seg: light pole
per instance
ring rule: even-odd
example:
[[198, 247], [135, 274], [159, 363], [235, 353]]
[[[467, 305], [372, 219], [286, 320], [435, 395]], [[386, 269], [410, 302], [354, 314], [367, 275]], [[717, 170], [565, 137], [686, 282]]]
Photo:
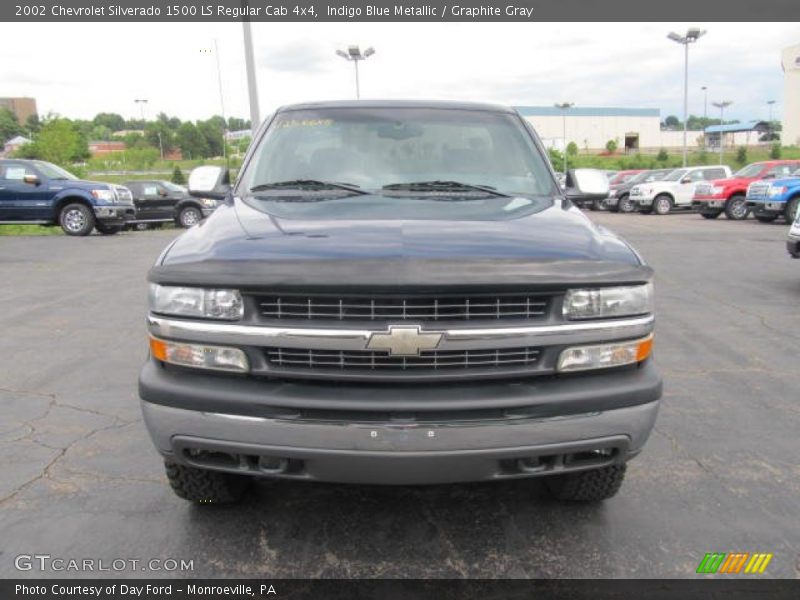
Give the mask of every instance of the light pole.
[[147, 103], [148, 103], [148, 99], [135, 99], [134, 102], [140, 106], [140, 111], [141, 119], [144, 123], [144, 108]]
[[774, 100], [768, 100], [767, 102], [769, 109], [769, 119], [770, 127], [773, 119], [773, 105], [777, 102]]
[[571, 102], [563, 102], [561, 103], [556, 103], [554, 106], [562, 111], [562, 129], [563, 151], [563, 172], [566, 177], [567, 171], [567, 151], [566, 128], [566, 117], [567, 111], [575, 104]]
[[[251, 25], [249, 17], [245, 17], [243, 21], [243, 31], [246, 71], [249, 96], [251, 128], [253, 138], [260, 123], [260, 116], [255, 66], [252, 40]], [[245, 0], [242, 0], [242, 5], [246, 6]]]
[[226, 134], [227, 130], [227, 123], [225, 113], [223, 91], [220, 62], [218, 48], [217, 39], [214, 39], [214, 51], [216, 62], [217, 73], [219, 93], [220, 100], [221, 114], [223, 120], [222, 137], [223, 158], [227, 161], [227, 138]]
[[704, 126], [706, 125], [705, 121], [707, 120], [707, 86], [702, 86], [701, 88], [704, 93], [704, 114], [703, 112], [704, 120]]
[[[720, 109], [720, 127], [724, 126], [724, 109], [729, 106], [734, 102], [731, 101], [712, 102], [712, 105]], [[720, 158], [720, 165], [723, 161], [724, 139], [724, 135], [722, 130], [720, 130], [719, 134], [720, 152], [719, 150]]]
[[687, 140], [688, 104], [688, 49], [690, 44], [696, 43], [699, 38], [707, 32], [698, 28], [689, 28], [685, 35], [680, 35], [674, 32], [669, 33], [667, 37], [671, 40], [684, 46], [685, 61], [684, 62], [684, 117], [683, 140], [683, 167], [687, 167], [687, 157], [688, 153]]
[[358, 45], [348, 46], [347, 51], [340, 50], [336, 50], [336, 54], [348, 61], [354, 63], [355, 71], [356, 95], [357, 99], [360, 99], [360, 88], [358, 63], [366, 59], [375, 53], [374, 48], [370, 47], [368, 48], [362, 53]]

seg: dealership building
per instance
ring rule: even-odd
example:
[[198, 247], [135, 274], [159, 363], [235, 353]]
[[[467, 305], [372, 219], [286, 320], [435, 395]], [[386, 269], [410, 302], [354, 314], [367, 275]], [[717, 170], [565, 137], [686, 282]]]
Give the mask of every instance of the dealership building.
[[784, 49], [782, 55], [782, 66], [784, 73], [784, 93], [783, 104], [784, 112], [781, 137], [783, 145], [800, 145], [800, 43]]
[[24, 125], [29, 117], [37, 114], [36, 99], [28, 97], [0, 97], [0, 108], [4, 108], [9, 110], [16, 116], [19, 123]]

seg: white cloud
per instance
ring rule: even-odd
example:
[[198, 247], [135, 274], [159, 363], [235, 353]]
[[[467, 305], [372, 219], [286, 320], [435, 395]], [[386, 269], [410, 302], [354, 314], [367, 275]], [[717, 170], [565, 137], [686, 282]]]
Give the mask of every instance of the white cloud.
[[[508, 104], [548, 105], [565, 99], [580, 105], [659, 107], [663, 116], [682, 113], [683, 49], [665, 39], [667, 31], [686, 29], [686, 23], [552, 24], [424, 23], [420, 24], [360, 23], [277, 24], [253, 23], [262, 115], [279, 105], [299, 101], [346, 98], [354, 96], [353, 66], [335, 55], [335, 50], [354, 43], [376, 47], [377, 53], [360, 66], [363, 97], [442, 98], [491, 101]], [[1, 94], [36, 96], [40, 111], [87, 119], [100, 111], [138, 116], [134, 98], [148, 98], [147, 114], [163, 112], [185, 119], [205, 118], [221, 111], [213, 46], [216, 38], [222, 67], [225, 110], [228, 115], [248, 116], [248, 109], [240, 24], [224, 24], [13, 24], [0, 24], [0, 72]], [[709, 33], [690, 49], [690, 111], [700, 115], [703, 110], [702, 85], [709, 86], [708, 100], [734, 100], [730, 118], [766, 118], [766, 99], [776, 99], [775, 115], [781, 114], [782, 76], [779, 61], [780, 48], [798, 41], [797, 24], [702, 24]], [[34, 37], [37, 41], [36, 52], [26, 50]]]

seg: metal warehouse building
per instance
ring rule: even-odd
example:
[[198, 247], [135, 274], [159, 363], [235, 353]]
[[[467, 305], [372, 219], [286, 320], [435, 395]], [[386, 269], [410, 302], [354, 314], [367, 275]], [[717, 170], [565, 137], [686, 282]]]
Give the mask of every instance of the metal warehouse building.
[[784, 97], [783, 101], [784, 113], [781, 138], [784, 145], [800, 145], [800, 43], [784, 49], [782, 55], [782, 65], [784, 73]]
[[[546, 146], [560, 149], [564, 146], [563, 135], [565, 127], [567, 144], [574, 142], [583, 151], [596, 151], [604, 149], [609, 140], [614, 140], [620, 152], [627, 151], [669, 149], [681, 148], [683, 143], [683, 131], [661, 131], [660, 109], [647, 108], [573, 107], [563, 110], [554, 106], [549, 107], [519, 106], [515, 109], [533, 125]], [[703, 135], [703, 131], [688, 131], [687, 142], [690, 147], [697, 146], [699, 140]]]

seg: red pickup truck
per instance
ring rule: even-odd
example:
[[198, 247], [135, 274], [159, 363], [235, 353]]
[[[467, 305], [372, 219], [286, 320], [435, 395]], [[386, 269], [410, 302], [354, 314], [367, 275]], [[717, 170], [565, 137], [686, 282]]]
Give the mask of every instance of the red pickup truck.
[[714, 219], [724, 212], [727, 218], [734, 220], [746, 219], [751, 209], [747, 206], [746, 195], [748, 185], [754, 181], [786, 177], [800, 167], [800, 160], [775, 160], [753, 163], [744, 167], [728, 178], [701, 183], [696, 186], [692, 202], [692, 206], [705, 218]]

